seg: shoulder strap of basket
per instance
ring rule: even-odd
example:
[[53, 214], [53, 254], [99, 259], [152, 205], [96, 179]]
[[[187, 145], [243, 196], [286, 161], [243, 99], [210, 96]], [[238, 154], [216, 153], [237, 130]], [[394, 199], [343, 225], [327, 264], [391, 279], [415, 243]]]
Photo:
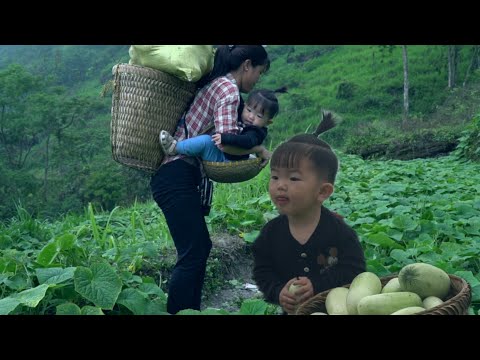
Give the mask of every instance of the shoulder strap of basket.
[[[197, 136], [205, 134], [209, 132], [215, 128], [215, 126], [216, 125], [212, 124], [206, 128], [197, 135]], [[185, 133], [185, 136], [188, 140], [189, 136], [188, 129], [185, 121], [183, 119], [183, 125]]]
[[209, 126], [204, 130], [199, 133], [199, 135], [202, 135], [208, 133], [212, 130], [215, 129], [215, 125], [213, 124], [212, 124]]

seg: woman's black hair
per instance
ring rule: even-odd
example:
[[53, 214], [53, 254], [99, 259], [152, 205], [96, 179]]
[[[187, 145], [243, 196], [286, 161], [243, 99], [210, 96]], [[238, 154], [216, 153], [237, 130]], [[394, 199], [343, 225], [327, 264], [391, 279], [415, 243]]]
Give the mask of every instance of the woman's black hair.
[[197, 84], [198, 87], [202, 87], [217, 78], [223, 76], [232, 71], [238, 69], [245, 60], [250, 59], [253, 67], [260, 65], [265, 65], [265, 72], [270, 68], [270, 60], [264, 46], [260, 45], [219, 45], [215, 51], [214, 64], [212, 71], [201, 79]]

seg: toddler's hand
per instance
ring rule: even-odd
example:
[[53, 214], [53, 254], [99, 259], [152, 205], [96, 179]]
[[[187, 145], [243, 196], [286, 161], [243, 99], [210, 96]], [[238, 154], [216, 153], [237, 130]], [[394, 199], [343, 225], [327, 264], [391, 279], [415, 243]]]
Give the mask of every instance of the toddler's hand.
[[299, 303], [302, 303], [310, 298], [314, 295], [314, 289], [310, 279], [306, 277], [299, 277], [298, 281], [295, 283], [301, 286], [302, 286], [298, 292], [297, 291], [297, 295]]
[[282, 289], [279, 295], [279, 303], [282, 308], [289, 314], [294, 314], [297, 306], [298, 304], [297, 296], [289, 292], [289, 288], [292, 283], [296, 281], [296, 277], [287, 282], [286, 284]]

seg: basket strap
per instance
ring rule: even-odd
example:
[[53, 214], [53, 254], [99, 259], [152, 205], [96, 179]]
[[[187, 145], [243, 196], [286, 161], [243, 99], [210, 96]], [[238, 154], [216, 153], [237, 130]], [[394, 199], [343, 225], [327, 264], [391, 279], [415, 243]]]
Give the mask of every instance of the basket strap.
[[[206, 130], [201, 131], [197, 136], [205, 134], [209, 132], [215, 128], [215, 125], [213, 124], [209, 126], [205, 129]], [[188, 129], [185, 120], [184, 116], [182, 119], [183, 121], [183, 125], [185, 133], [186, 138], [188, 139], [189, 137]]]
[[113, 97], [116, 97], [117, 102], [118, 101], [120, 97], [120, 83], [119, 85], [120, 79], [119, 69], [120, 65], [118, 63], [115, 70], [113, 86]]
[[205, 134], [209, 132], [215, 128], [215, 125], [213, 124], [209, 126], [206, 129], [199, 133], [199, 135], [201, 135]]

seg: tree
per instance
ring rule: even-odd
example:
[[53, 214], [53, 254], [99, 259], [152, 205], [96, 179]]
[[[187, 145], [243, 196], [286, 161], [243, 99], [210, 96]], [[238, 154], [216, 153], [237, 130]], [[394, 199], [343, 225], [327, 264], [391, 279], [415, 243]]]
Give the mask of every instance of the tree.
[[[53, 86], [54, 79], [34, 76], [21, 65], [13, 64], [0, 72], [0, 159], [2, 170], [2, 177], [9, 177], [0, 181], [0, 197], [5, 201], [16, 201], [20, 198], [32, 194], [33, 198], [42, 187], [44, 201], [36, 203], [46, 206], [50, 188], [51, 154], [64, 139], [67, 130], [75, 125], [83, 128], [88, 119], [94, 118], [103, 106], [98, 99], [71, 96], [65, 87]], [[98, 142], [90, 143], [96, 135], [82, 135], [82, 142], [71, 142], [67, 140], [63, 146], [69, 147], [68, 151], [71, 155], [68, 159], [73, 163], [81, 162], [76, 146], [87, 144], [99, 148]], [[27, 161], [32, 153], [41, 153], [43, 148], [43, 158]], [[38, 166], [43, 163], [43, 184], [37, 176]], [[65, 178], [57, 170], [58, 188]], [[66, 163], [67, 157], [61, 159]], [[2, 213], [7, 213], [8, 207]], [[63, 155], [67, 153], [62, 151]]]
[[56, 139], [57, 144], [62, 141], [65, 131], [73, 125], [84, 122], [84, 119], [90, 115], [95, 108], [92, 101], [88, 99], [69, 96], [65, 87], [52, 87], [48, 93], [37, 93], [33, 98], [32, 114], [43, 130], [40, 137], [44, 145], [44, 196], [45, 202], [48, 198], [49, 185], [48, 182], [49, 178], [51, 143], [52, 138]]
[[457, 69], [458, 55], [459, 47], [456, 45], [448, 45], [447, 49], [448, 55], [448, 88], [451, 89], [456, 86], [456, 75]]
[[471, 61], [466, 73], [464, 81], [462, 86], [465, 87], [467, 80], [469, 76], [475, 65], [476, 63], [478, 67], [478, 58], [480, 51], [480, 46], [478, 45], [474, 45], [473, 48], [473, 53]]
[[32, 95], [41, 88], [42, 84], [40, 78], [33, 75], [20, 65], [16, 64], [12, 64], [4, 70], [0, 72], [0, 146], [3, 151], [4, 157], [9, 168], [14, 169], [22, 169], [33, 147], [37, 142], [37, 135], [41, 131], [32, 120], [27, 109], [29, 106]]
[[409, 83], [408, 58], [407, 47], [406, 45], [402, 45], [403, 64], [404, 80], [404, 108], [403, 125], [406, 125], [407, 119], [408, 121], [409, 103]]

